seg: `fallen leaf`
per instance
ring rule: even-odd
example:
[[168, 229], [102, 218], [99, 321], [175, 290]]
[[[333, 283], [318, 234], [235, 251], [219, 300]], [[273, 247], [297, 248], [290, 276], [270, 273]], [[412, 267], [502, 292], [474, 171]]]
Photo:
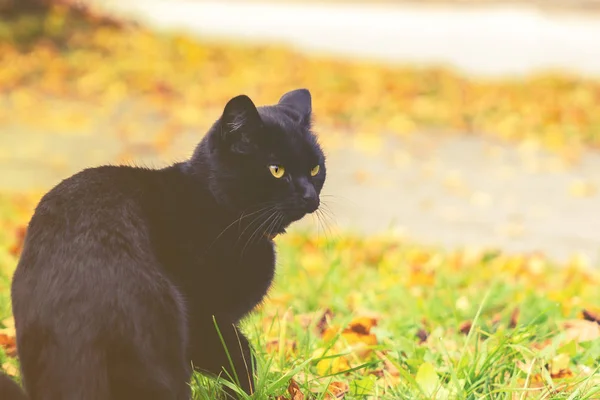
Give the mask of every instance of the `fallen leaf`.
[[392, 363], [384, 353], [380, 351], [376, 351], [376, 354], [379, 359], [383, 360], [383, 363], [384, 367], [382, 371], [383, 373], [383, 371], [387, 372], [390, 376], [397, 378], [400, 376], [400, 372], [396, 366]]
[[[280, 351], [281, 345], [279, 339], [272, 339], [267, 342], [265, 348], [268, 353], [276, 353]], [[285, 350], [286, 354], [292, 354], [297, 350], [297, 345], [296, 341], [291, 339], [287, 339], [283, 345]]]
[[566, 335], [567, 339], [574, 340], [578, 342], [583, 342], [595, 340], [600, 338], [600, 325], [595, 322], [584, 320], [567, 320], [562, 323], [562, 327]]
[[14, 335], [9, 335], [5, 333], [0, 333], [0, 347], [2, 347], [8, 356], [13, 357], [15, 357], [17, 354], [16, 344], [16, 340]]
[[331, 320], [333, 317], [333, 313], [328, 307], [323, 313], [321, 317], [318, 321], [316, 327], [317, 330], [319, 335], [322, 336], [325, 331], [331, 322]]
[[371, 317], [357, 317], [351, 321], [348, 327], [342, 332], [351, 332], [356, 333], [362, 335], [366, 335], [370, 334], [371, 328], [378, 324], [377, 318]]
[[466, 335], [469, 334], [472, 328], [472, 322], [470, 321], [464, 321], [464, 322], [460, 324], [459, 329], [460, 332]]
[[9, 252], [11, 255], [16, 256], [20, 255], [23, 245], [27, 230], [27, 226], [21, 226], [17, 228], [15, 236], [15, 243], [10, 247]]
[[520, 313], [520, 312], [519, 308], [515, 308], [511, 314], [509, 325], [510, 328], [513, 329], [517, 326]]
[[421, 344], [427, 341], [427, 340], [429, 336], [428, 332], [425, 329], [421, 328], [417, 331], [417, 333], [416, 335], [419, 340], [420, 345]]
[[583, 310], [582, 313], [584, 319], [591, 322], [595, 322], [599, 324], [600, 324], [600, 313], [594, 311], [588, 310]]
[[562, 353], [552, 358], [550, 365], [550, 369], [551, 375], [554, 379], [556, 377], [569, 375], [572, 376], [572, 372], [569, 371], [569, 367], [570, 359], [569, 355], [565, 354], [566, 353]]
[[288, 386], [288, 392], [290, 395], [290, 400], [303, 400], [305, 396], [304, 395], [301, 391], [297, 383], [292, 378]]
[[317, 373], [322, 376], [332, 374], [336, 374], [350, 369], [350, 365], [347, 358], [344, 356], [339, 356], [335, 357], [324, 358], [319, 360], [316, 366]]
[[433, 286], [435, 282], [435, 271], [427, 271], [420, 266], [415, 265], [410, 271], [410, 274], [408, 280], [408, 287], [427, 286]]
[[338, 381], [333, 381], [335, 382], [330, 383], [327, 389], [327, 393], [325, 395], [324, 399], [332, 400], [335, 399], [343, 399], [350, 389], [349, 385], [347, 383]]
[[15, 325], [14, 317], [9, 317], [3, 320], [2, 319], [2, 324], [5, 328], [3, 329], [12, 329], [14, 333]]
[[500, 313], [496, 313], [492, 318], [491, 323], [492, 326], [494, 326], [498, 325], [501, 321], [502, 317]]
[[289, 396], [284, 395], [278, 396], [274, 399], [277, 400], [304, 400], [305, 398], [304, 394], [302, 392], [297, 383], [294, 379], [290, 379], [287, 390]]
[[2, 364], [2, 370], [7, 374], [11, 376], [17, 376], [19, 375], [19, 371], [12, 363], [6, 362]]

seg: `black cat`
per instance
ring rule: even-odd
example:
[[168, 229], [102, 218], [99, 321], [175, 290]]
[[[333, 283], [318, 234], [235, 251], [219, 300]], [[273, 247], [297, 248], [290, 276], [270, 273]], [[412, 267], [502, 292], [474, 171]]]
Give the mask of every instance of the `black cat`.
[[[30, 400], [189, 399], [191, 365], [205, 372], [235, 377], [246, 392], [253, 391], [253, 368], [250, 345], [236, 325], [263, 299], [271, 284], [275, 267], [274, 236], [283, 233], [289, 224], [318, 209], [326, 172], [324, 155], [311, 129], [311, 95], [306, 89], [286, 93], [276, 105], [257, 108], [245, 94], [229, 100], [222, 115], [199, 144], [190, 160], [159, 170], [121, 166], [106, 166], [84, 170], [60, 183], [42, 198], [30, 222], [24, 246], [12, 283], [12, 300], [23, 381]], [[230, 354], [231, 364], [215, 326], [216, 324]]]

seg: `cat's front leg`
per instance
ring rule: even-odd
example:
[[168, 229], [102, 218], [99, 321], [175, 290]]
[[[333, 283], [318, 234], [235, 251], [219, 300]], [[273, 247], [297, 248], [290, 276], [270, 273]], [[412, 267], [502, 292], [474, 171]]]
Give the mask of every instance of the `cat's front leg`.
[[[254, 362], [251, 347], [247, 339], [235, 324], [217, 320], [218, 332], [213, 320], [197, 323], [192, 329], [191, 344], [191, 356], [194, 368], [202, 372], [220, 376], [225, 379], [238, 383], [245, 392], [251, 394], [254, 390]], [[233, 395], [233, 391], [227, 390], [228, 394]]]

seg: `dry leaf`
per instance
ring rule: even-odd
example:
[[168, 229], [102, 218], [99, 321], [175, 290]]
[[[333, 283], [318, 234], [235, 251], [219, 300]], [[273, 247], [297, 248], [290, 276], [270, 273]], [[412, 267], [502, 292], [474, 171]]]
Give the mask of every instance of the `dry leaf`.
[[520, 312], [519, 308], [515, 308], [511, 314], [509, 325], [509, 327], [514, 329], [517, 326], [520, 313]]
[[472, 322], [470, 321], [464, 321], [464, 322], [460, 324], [459, 331], [464, 334], [466, 335], [469, 334], [472, 328]]
[[[267, 353], [274, 353], [279, 352], [280, 346], [280, 339], [272, 339], [266, 342], [266, 349]], [[295, 340], [287, 339], [283, 345], [286, 353], [289, 354], [295, 352], [297, 348], [297, 344]]]
[[417, 333], [416, 335], [419, 340], [419, 344], [421, 344], [427, 341], [429, 334], [425, 329], [421, 328], [417, 331]]
[[339, 356], [337, 357], [325, 358], [319, 361], [316, 366], [317, 373], [322, 376], [332, 374], [336, 374], [350, 369], [350, 365], [347, 358], [343, 356]]
[[377, 318], [371, 317], [357, 317], [351, 321], [348, 327], [342, 332], [352, 332], [361, 335], [366, 335], [370, 334], [371, 328], [378, 324]]
[[562, 353], [553, 358], [550, 364], [550, 369], [551, 377], [555, 379], [559, 379], [563, 378], [572, 377], [573, 375], [572, 371], [569, 369], [570, 357], [566, 354]]
[[590, 310], [583, 310], [582, 313], [584, 319], [591, 322], [595, 322], [599, 324], [600, 324], [600, 313]]
[[27, 226], [21, 226], [17, 228], [15, 236], [15, 243], [10, 247], [9, 252], [11, 255], [15, 256], [19, 256], [22, 250], [22, 248], [26, 234], [27, 230]]
[[294, 379], [290, 379], [287, 390], [289, 397], [287, 396], [277, 396], [275, 400], [304, 400], [305, 398], [297, 383]]
[[568, 340], [575, 340], [579, 342], [584, 342], [594, 340], [600, 338], [600, 325], [595, 322], [584, 320], [570, 320], [562, 322], [562, 327], [566, 334]]
[[376, 354], [379, 359], [383, 360], [384, 366], [382, 372], [385, 371], [391, 376], [396, 378], [400, 377], [400, 372], [396, 366], [391, 362], [385, 354], [385, 353], [380, 351], [376, 351]]
[[327, 308], [321, 313], [315, 312], [300, 314], [296, 316], [299, 323], [303, 328], [308, 328], [315, 320], [317, 321], [315, 326], [316, 332], [319, 336], [323, 336], [323, 335], [329, 326], [333, 317], [333, 313], [331, 309]]
[[330, 309], [326, 309], [325, 311], [317, 323], [316, 327], [318, 331], [319, 335], [323, 335], [323, 334], [331, 322], [331, 321], [333, 317], [333, 313]]
[[500, 313], [496, 313], [492, 318], [491, 323], [492, 326], [495, 326], [499, 324], [500, 323], [502, 318]]
[[329, 400], [338, 399], [343, 399], [350, 389], [348, 384], [344, 382], [336, 381], [331, 383], [330, 383], [327, 389], [327, 392], [324, 398]]
[[14, 335], [8, 335], [4, 333], [0, 333], [0, 347], [2, 347], [8, 356], [13, 357], [15, 357], [17, 354], [16, 344], [16, 340]]
[[13, 376], [18, 376], [19, 372], [18, 368], [17, 368], [12, 364], [8, 362], [6, 362], [2, 364], [2, 370], [7, 374]]

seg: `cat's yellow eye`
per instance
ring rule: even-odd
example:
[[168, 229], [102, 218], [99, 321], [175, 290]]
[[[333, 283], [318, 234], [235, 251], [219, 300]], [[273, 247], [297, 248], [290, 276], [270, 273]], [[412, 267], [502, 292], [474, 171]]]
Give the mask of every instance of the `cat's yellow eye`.
[[320, 167], [321, 166], [317, 165], [315, 167], [311, 169], [310, 174], [311, 172], [311, 176], [315, 176], [319, 173], [320, 169]]
[[270, 164], [269, 169], [272, 175], [276, 178], [282, 178], [285, 173], [285, 169], [283, 166], [275, 165], [271, 165]]

